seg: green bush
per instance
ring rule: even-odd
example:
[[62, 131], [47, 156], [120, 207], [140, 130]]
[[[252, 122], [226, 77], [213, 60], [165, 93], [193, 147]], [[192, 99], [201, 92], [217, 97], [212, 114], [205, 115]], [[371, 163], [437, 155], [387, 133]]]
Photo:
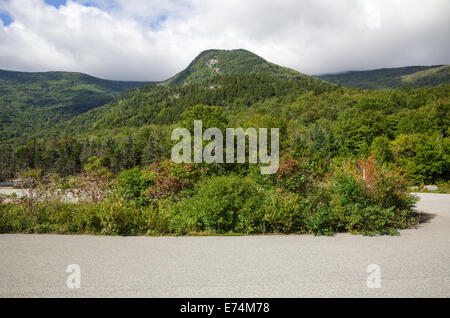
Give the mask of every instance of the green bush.
[[166, 215], [157, 207], [150, 206], [144, 207], [139, 207], [134, 203], [127, 202], [120, 198], [116, 198], [97, 203], [79, 203], [75, 204], [69, 203], [53, 203], [42, 206], [37, 216], [30, 216], [22, 205], [0, 205], [0, 233], [12, 233], [16, 232], [25, 233], [84, 233], [114, 235], [163, 234], [169, 233], [169, 223]]
[[29, 229], [33, 228], [36, 223], [35, 216], [31, 216], [27, 214], [24, 208], [20, 206], [16, 205], [0, 205], [0, 233], [10, 233], [19, 232], [23, 233], [30, 232]]
[[450, 141], [449, 137], [443, 137], [439, 134], [413, 134], [403, 135], [398, 136], [395, 140], [391, 142], [391, 148], [396, 164], [407, 174], [409, 178], [414, 184], [418, 185], [422, 183], [432, 183], [438, 181], [447, 181], [450, 170], [450, 162], [449, 157]]
[[290, 154], [280, 159], [279, 168], [277, 174], [267, 175], [261, 175], [259, 165], [251, 165], [249, 175], [252, 180], [262, 187], [269, 189], [276, 187], [280, 188], [286, 191], [302, 195], [306, 195], [313, 189], [314, 177], [313, 166], [309, 159], [304, 158], [294, 159]]
[[231, 231], [243, 231], [246, 233], [251, 233], [256, 231], [260, 232], [262, 224], [262, 215], [261, 211], [262, 201], [262, 193], [260, 193], [252, 182], [245, 178], [232, 175], [226, 176], [212, 177], [201, 183], [195, 195], [189, 198], [184, 199], [172, 207], [173, 225], [176, 233], [185, 233], [191, 231], [205, 231], [219, 233], [223, 233]]
[[287, 233], [298, 232], [302, 232], [306, 230], [305, 218], [302, 214], [301, 208], [299, 204], [299, 199], [298, 195], [290, 194], [282, 194], [278, 192], [273, 192], [267, 197], [265, 207], [265, 219], [267, 222], [266, 226], [269, 232]]
[[336, 230], [367, 234], [390, 234], [395, 233], [395, 228], [404, 228], [414, 226], [418, 222], [413, 216], [412, 207], [416, 201], [406, 193], [406, 181], [397, 172], [387, 170], [379, 165], [373, 155], [366, 160], [359, 160], [357, 165], [349, 166], [344, 166], [337, 170], [332, 180], [329, 190], [331, 195], [330, 208], [336, 221]]
[[300, 194], [305, 195], [311, 191], [313, 182], [313, 175], [312, 166], [308, 159], [304, 158], [297, 160], [289, 156], [282, 159], [280, 162], [279, 170], [276, 176], [277, 180], [277, 186], [291, 192]]
[[155, 174], [154, 180], [154, 184], [145, 191], [145, 194], [150, 202], [154, 203], [159, 200], [169, 198], [174, 200], [178, 200], [183, 197], [191, 195], [194, 187], [200, 178], [203, 171], [200, 170], [196, 165], [190, 164], [177, 164], [168, 160], [161, 163], [155, 163], [149, 166], [147, 173], [151, 173]]
[[169, 234], [171, 233], [170, 226], [170, 221], [169, 217], [168, 212], [169, 211], [165, 205], [161, 203], [156, 206], [152, 205], [142, 208], [141, 213], [141, 217], [143, 218], [144, 222], [143, 234], [152, 235]]
[[113, 234], [124, 235], [133, 235], [141, 233], [144, 229], [145, 225], [139, 209], [136, 205], [127, 203], [118, 198], [111, 202], [107, 201], [99, 205], [99, 210], [100, 222], [102, 227], [101, 234], [115, 235]]
[[116, 190], [124, 190], [110, 193], [101, 201], [66, 203], [56, 200], [37, 201], [31, 214], [27, 202], [20, 204], [0, 204], [0, 233], [20, 232], [27, 233], [90, 233], [110, 235], [146, 235], [202, 233], [312, 233], [318, 235], [330, 235], [336, 232], [348, 232], [368, 235], [381, 234], [395, 234], [397, 229], [413, 227], [418, 223], [412, 210], [415, 200], [406, 191], [407, 181], [401, 174], [379, 164], [373, 155], [365, 159], [336, 166], [334, 173], [322, 182], [314, 181], [309, 174], [300, 169], [296, 160], [291, 160], [288, 166], [283, 168], [280, 175], [270, 176], [263, 182], [265, 177], [257, 178], [251, 173], [247, 177], [230, 174], [223, 176], [211, 175], [196, 184], [202, 173], [188, 165], [175, 165], [168, 163], [154, 166], [147, 170], [132, 169], [121, 173]]
[[330, 207], [331, 196], [328, 190], [318, 187], [317, 187], [310, 193], [311, 194], [300, 201], [302, 212], [304, 216], [308, 232], [318, 235], [332, 235], [337, 229], [336, 219]]
[[133, 200], [140, 205], [144, 205], [148, 203], [148, 197], [145, 193], [150, 187], [155, 184], [156, 173], [136, 167], [132, 169], [123, 171], [119, 174], [117, 182], [117, 189], [116, 189], [125, 200]]

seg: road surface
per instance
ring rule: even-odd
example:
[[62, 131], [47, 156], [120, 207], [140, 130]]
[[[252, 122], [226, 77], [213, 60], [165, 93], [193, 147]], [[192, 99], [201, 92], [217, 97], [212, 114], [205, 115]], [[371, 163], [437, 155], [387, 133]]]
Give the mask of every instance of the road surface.
[[[331, 237], [317, 237], [310, 235], [223, 237], [121, 237], [61, 235], [0, 235], [0, 297], [450, 297], [450, 195], [438, 194], [421, 194], [417, 209], [437, 215], [416, 229], [402, 230], [400, 236], [369, 237], [341, 234]], [[66, 279], [70, 274], [65, 271], [69, 264], [79, 264], [81, 284], [79, 289], [66, 287]], [[380, 268], [380, 278], [370, 282], [381, 282], [380, 288], [368, 288], [367, 281], [369, 274], [366, 270], [371, 263]]]

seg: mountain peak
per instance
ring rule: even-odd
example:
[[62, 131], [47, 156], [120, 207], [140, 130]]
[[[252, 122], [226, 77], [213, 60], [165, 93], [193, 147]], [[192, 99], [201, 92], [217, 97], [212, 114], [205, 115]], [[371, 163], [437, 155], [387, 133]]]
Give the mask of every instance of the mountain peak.
[[223, 50], [217, 49], [210, 49], [201, 52], [188, 66], [187, 68], [163, 83], [165, 85], [186, 85], [205, 80], [218, 75], [225, 75], [241, 73], [260, 73], [282, 77], [305, 77], [307, 76], [291, 69], [268, 62], [261, 57], [251, 52], [244, 49]]

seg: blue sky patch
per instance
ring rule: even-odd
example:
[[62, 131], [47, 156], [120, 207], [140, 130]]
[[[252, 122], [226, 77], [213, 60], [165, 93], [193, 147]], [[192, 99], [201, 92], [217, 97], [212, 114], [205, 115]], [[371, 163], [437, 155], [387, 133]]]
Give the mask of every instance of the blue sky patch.
[[[92, 1], [86, 0], [73, 0], [73, 2], [75, 2], [87, 7], [96, 7], [102, 9], [107, 8], [112, 6], [112, 4], [108, 4], [108, 2], [102, 3], [104, 2], [100, 2], [93, 0]], [[55, 8], [59, 8], [59, 6], [64, 5], [66, 5], [67, 1], [68, 0], [45, 0], [45, 3], [48, 5], [54, 6]], [[103, 5], [99, 4], [103, 3]]]
[[9, 26], [14, 20], [10, 14], [6, 11], [0, 11], [0, 18], [2, 21], [4, 26]]
[[154, 30], [157, 30], [161, 28], [161, 24], [165, 21], [167, 20], [167, 15], [160, 15], [156, 20], [151, 22], [150, 24], [150, 28]]
[[57, 8], [62, 5], [65, 5], [67, 1], [68, 0], [45, 0], [45, 3], [49, 5], [51, 5]]

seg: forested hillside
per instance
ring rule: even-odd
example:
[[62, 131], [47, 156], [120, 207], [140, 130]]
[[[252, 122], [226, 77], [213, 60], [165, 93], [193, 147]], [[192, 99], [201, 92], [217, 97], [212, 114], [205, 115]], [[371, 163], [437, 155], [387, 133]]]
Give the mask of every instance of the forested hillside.
[[[450, 84], [434, 88], [412, 89], [406, 88], [389, 91], [363, 91], [338, 87], [295, 80], [272, 79], [259, 75], [234, 75], [215, 79], [206, 83], [180, 88], [155, 88], [150, 86], [125, 93], [112, 107], [97, 109], [74, 119], [64, 128], [70, 138], [31, 141], [20, 147], [4, 147], [1, 156], [3, 178], [11, 177], [15, 171], [28, 167], [42, 168], [50, 172], [73, 174], [80, 172], [87, 159], [93, 155], [103, 158], [108, 167], [114, 172], [163, 160], [170, 157], [170, 135], [172, 128], [182, 126], [184, 118], [182, 114], [198, 104], [218, 106], [223, 120], [215, 121], [216, 125], [231, 127], [281, 127], [282, 154], [294, 153], [312, 159], [317, 168], [327, 170], [333, 161], [339, 162], [348, 158], [366, 157], [373, 151], [380, 161], [389, 165], [395, 165], [407, 175], [412, 183], [431, 182], [448, 179], [449, 167], [449, 96]], [[208, 116], [209, 108], [204, 108], [199, 116]], [[208, 88], [212, 85], [222, 85], [221, 88]]]
[[[147, 85], [127, 91], [110, 103], [87, 111], [38, 132], [22, 144], [0, 143], [0, 180], [18, 177], [22, 180], [34, 180], [28, 185], [36, 196], [19, 200], [14, 204], [1, 204], [2, 200], [11, 199], [0, 196], [0, 232], [132, 234], [246, 233], [309, 233], [329, 235], [338, 232], [372, 234], [396, 234], [396, 229], [415, 227], [419, 220], [413, 209], [414, 199], [407, 193], [407, 185], [448, 184], [450, 170], [450, 84], [422, 88], [404, 87], [386, 90], [365, 90], [344, 87], [270, 64], [246, 51], [214, 51], [204, 52], [184, 71], [167, 82]], [[176, 164], [170, 159], [172, 146], [171, 134], [174, 128], [185, 127], [193, 133], [193, 120], [202, 120], [203, 128], [216, 127], [223, 131], [228, 127], [280, 128], [280, 163], [276, 174], [264, 175], [260, 173], [261, 163], [186, 163]], [[413, 83], [424, 80], [431, 74], [422, 73], [406, 78]], [[75, 204], [64, 201], [64, 193], [81, 199]], [[228, 69], [223, 61], [231, 61]]]
[[250, 107], [259, 101], [274, 97], [279, 99], [283, 102], [308, 91], [319, 93], [331, 89], [335, 89], [335, 85], [310, 77], [303, 77], [293, 80], [286, 78], [281, 78], [259, 73], [241, 73], [233, 75], [218, 75], [199, 83], [195, 83], [188, 85], [165, 87], [157, 85], [147, 85], [124, 93], [115, 101], [105, 107], [101, 107], [81, 115], [53, 129], [49, 135], [60, 136], [63, 129], [65, 135], [75, 135], [86, 132], [96, 131], [97, 136], [101, 131], [113, 128], [138, 127], [148, 124], [168, 125], [178, 121], [182, 112], [197, 104], [224, 106], [230, 112], [235, 111], [241, 107]]
[[18, 143], [25, 142], [31, 137], [46, 129], [89, 110], [110, 102], [120, 95], [120, 93], [145, 84], [138, 82], [126, 82], [102, 80], [85, 74], [64, 72], [29, 73], [0, 70], [0, 142], [10, 141]]
[[[411, 183], [432, 182], [449, 179], [449, 85], [415, 89], [406, 87], [384, 91], [364, 91], [342, 87], [271, 64], [251, 53], [243, 50], [226, 51], [210, 50], [200, 54], [186, 70], [162, 85], [150, 84], [124, 92], [112, 102], [75, 116], [69, 111], [78, 112], [78, 107], [42, 107], [49, 112], [56, 112], [55, 116], [74, 116], [67, 121], [39, 123], [47, 128], [34, 133], [30, 139], [19, 146], [2, 143], [0, 157], [1, 179], [12, 178], [17, 171], [30, 167], [67, 175], [78, 174], [91, 156], [103, 158], [105, 165], [115, 173], [134, 167], [161, 161], [169, 157], [171, 148], [170, 133], [173, 128], [185, 125], [185, 115], [196, 105], [218, 106], [221, 121], [214, 121], [221, 127], [280, 127], [282, 142], [281, 155], [294, 154], [310, 158], [318, 169], [326, 171], [336, 162], [369, 156], [372, 151], [380, 162], [394, 166], [407, 175]], [[71, 92], [80, 89], [85, 93], [86, 84], [79, 84], [58, 92], [70, 100]], [[74, 78], [73, 74], [55, 73], [55, 83], [70, 82], [66, 77]], [[88, 87], [91, 91], [100, 84], [117, 85], [122, 88], [120, 83], [104, 83], [92, 78]], [[224, 61], [230, 61], [227, 72], [210, 72], [213, 64], [225, 71]], [[432, 69], [428, 69], [426, 74], [410, 75], [409, 81], [423, 80]], [[43, 96], [58, 102], [57, 96], [41, 92]], [[45, 111], [33, 117], [40, 122], [39, 116], [45, 116]], [[13, 125], [5, 125], [3, 130], [12, 130]], [[206, 107], [201, 112], [213, 111]], [[18, 85], [26, 85], [22, 79]], [[197, 114], [208, 118], [208, 114]]]
[[365, 71], [351, 71], [343, 73], [322, 75], [317, 77], [335, 83], [339, 83], [343, 86], [348, 87], [367, 89], [378, 89], [397, 88], [403, 86], [409, 86], [416, 88], [431, 86], [437, 86], [446, 83], [450, 83], [450, 65], [444, 65], [442, 66], [413, 66], [397, 68], [389, 68]]
[[307, 76], [291, 69], [268, 62], [254, 53], [241, 49], [235, 50], [206, 50], [201, 53], [191, 62], [187, 68], [168, 80], [162, 83], [162, 85], [186, 85], [201, 82], [216, 75], [231, 75], [241, 73], [249, 74], [256, 73], [288, 78], [305, 78]]

